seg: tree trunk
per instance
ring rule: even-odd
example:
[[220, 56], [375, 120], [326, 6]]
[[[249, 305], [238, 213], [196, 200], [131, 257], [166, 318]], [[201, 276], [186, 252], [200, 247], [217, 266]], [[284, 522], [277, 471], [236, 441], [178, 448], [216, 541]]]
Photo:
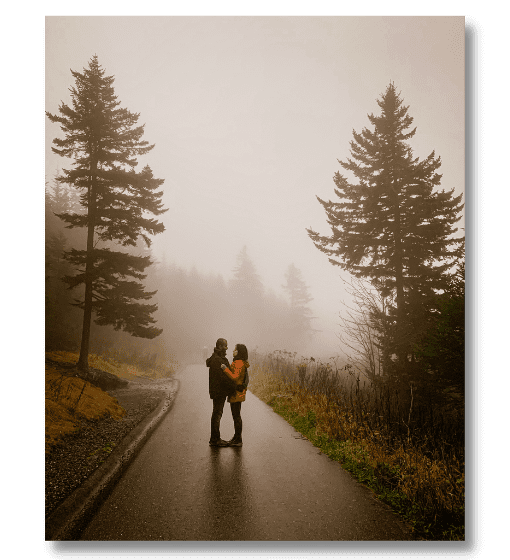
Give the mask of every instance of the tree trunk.
[[394, 232], [395, 252], [395, 275], [397, 316], [396, 334], [396, 348], [397, 360], [399, 368], [399, 376], [404, 372], [407, 359], [407, 351], [405, 341], [405, 303], [403, 271], [402, 242], [400, 207], [398, 193], [399, 195], [399, 189], [397, 180], [393, 180], [395, 201], [394, 207], [395, 209], [395, 228]]
[[88, 371], [88, 361], [92, 315], [93, 293], [93, 279], [94, 257], [93, 253], [94, 245], [95, 213], [96, 200], [95, 187], [97, 163], [93, 162], [92, 167], [88, 206], [87, 254], [85, 276], [85, 286], [84, 309], [81, 344], [79, 360], [77, 365], [79, 370], [84, 371]]

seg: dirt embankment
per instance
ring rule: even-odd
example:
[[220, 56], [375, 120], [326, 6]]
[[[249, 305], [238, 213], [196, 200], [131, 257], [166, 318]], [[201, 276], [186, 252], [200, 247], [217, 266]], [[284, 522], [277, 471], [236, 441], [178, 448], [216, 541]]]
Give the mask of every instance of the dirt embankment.
[[96, 383], [110, 388], [105, 390], [77, 376], [76, 363], [47, 359], [46, 372], [46, 516], [50, 513], [92, 474], [106, 459], [113, 450], [159, 403], [174, 387], [175, 383], [172, 377], [160, 379], [137, 378], [123, 379], [109, 372], [92, 367], [88, 378]]
[[93, 421], [105, 418], [121, 419], [126, 412], [117, 398], [123, 395], [116, 392], [129, 387], [129, 395], [134, 390], [144, 392], [155, 381], [155, 388], [163, 388], [165, 382], [172, 378], [177, 367], [148, 372], [139, 370], [130, 365], [119, 363], [93, 355], [89, 356], [89, 370], [86, 374], [77, 369], [78, 354], [69, 352], [58, 351], [46, 353], [46, 392], [45, 396], [46, 422], [46, 453], [60, 445], [63, 439], [78, 432], [82, 421]]

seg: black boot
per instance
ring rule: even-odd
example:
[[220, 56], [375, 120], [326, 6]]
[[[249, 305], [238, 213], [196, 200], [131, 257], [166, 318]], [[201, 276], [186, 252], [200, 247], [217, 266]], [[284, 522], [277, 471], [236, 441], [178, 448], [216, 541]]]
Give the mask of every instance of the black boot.
[[210, 439], [209, 444], [210, 446], [221, 447], [226, 447], [230, 445], [230, 442], [225, 441], [221, 439], [215, 440]]
[[234, 423], [235, 431], [234, 437], [229, 441], [229, 446], [236, 447], [241, 447], [242, 445], [242, 421], [239, 417]]

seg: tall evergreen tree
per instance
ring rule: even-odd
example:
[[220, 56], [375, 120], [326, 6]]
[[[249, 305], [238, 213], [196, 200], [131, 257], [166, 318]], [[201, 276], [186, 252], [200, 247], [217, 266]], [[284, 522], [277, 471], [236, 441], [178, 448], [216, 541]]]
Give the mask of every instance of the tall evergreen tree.
[[423, 336], [416, 346], [416, 354], [420, 365], [425, 371], [429, 380], [436, 387], [444, 387], [453, 388], [463, 394], [465, 389], [465, 381], [464, 377], [465, 365], [465, 266], [462, 262], [456, 275], [452, 277], [450, 285], [444, 292], [436, 296], [437, 305], [427, 324], [427, 328]]
[[313, 300], [309, 292], [309, 288], [303, 279], [301, 271], [291, 262], [285, 274], [286, 283], [282, 286], [289, 297], [290, 305], [290, 318], [292, 325], [292, 331], [297, 339], [296, 343], [301, 342], [300, 338], [305, 338], [312, 333], [311, 320], [312, 320], [311, 311], [307, 304]]
[[77, 190], [67, 185], [60, 183], [57, 179], [58, 171], [52, 179], [51, 186], [47, 181], [45, 187], [45, 228], [47, 241], [53, 235], [59, 236], [62, 232], [66, 238], [69, 239], [69, 231], [64, 234], [65, 225], [58, 217], [59, 213], [77, 212], [81, 211], [81, 207]]
[[52, 152], [74, 160], [73, 169], [65, 169], [57, 179], [60, 183], [72, 185], [81, 191], [80, 202], [85, 211], [81, 213], [65, 212], [58, 215], [70, 228], [83, 227], [87, 231], [86, 250], [73, 249], [66, 254], [68, 259], [78, 270], [76, 274], [65, 278], [71, 288], [85, 284], [85, 299], [76, 303], [84, 312], [79, 367], [85, 371], [88, 367], [88, 358], [91, 320], [94, 311], [98, 325], [111, 325], [138, 337], [153, 338], [162, 332], [153, 325], [152, 313], [157, 309], [156, 305], [137, 303], [141, 300], [149, 300], [155, 292], [145, 292], [141, 280], [145, 278], [144, 269], [152, 263], [147, 256], [140, 257], [121, 251], [98, 247], [97, 242], [118, 242], [122, 247], [135, 246], [140, 237], [149, 247], [151, 242], [149, 236], [164, 231], [164, 225], [148, 215], [159, 215], [166, 211], [162, 206], [162, 191], [157, 190], [164, 180], [154, 178], [149, 166], [136, 173], [137, 156], [147, 154], [155, 146], [142, 139], [145, 126], [136, 126], [140, 115], [121, 108], [113, 87], [114, 76], [106, 76], [95, 55], [82, 73], [71, 71], [76, 85], [70, 88], [72, 105], [60, 104], [58, 115], [46, 113], [51, 122], [59, 123], [64, 134], [64, 139], [54, 138]]
[[70, 187], [61, 185], [53, 179], [51, 187], [47, 182], [45, 192], [45, 333], [46, 349], [70, 350], [76, 347], [80, 339], [81, 316], [77, 309], [71, 307], [72, 297], [62, 279], [73, 272], [71, 264], [65, 259], [66, 248], [75, 241], [80, 241], [77, 235], [68, 236], [70, 232], [65, 232], [64, 223], [55, 215], [61, 212], [73, 211], [79, 203], [76, 191]]
[[449, 269], [461, 254], [461, 241], [452, 238], [457, 230], [454, 225], [460, 218], [462, 195], [455, 197], [453, 191], [438, 190], [441, 178], [437, 171], [442, 162], [433, 152], [422, 161], [415, 157], [408, 141], [416, 134], [416, 128], [410, 129], [413, 120], [394, 86], [391, 82], [382, 96], [377, 102], [381, 110], [380, 116], [367, 115], [374, 130], [364, 128], [360, 134], [353, 131], [354, 140], [350, 142], [352, 158], [338, 163], [355, 178], [352, 182], [338, 172], [334, 175], [336, 202], [318, 199], [325, 210], [333, 234], [323, 237], [311, 229], [306, 230], [317, 248], [328, 255], [331, 263], [340, 266], [357, 277], [368, 279], [387, 300], [388, 317], [393, 320], [392, 348], [385, 349], [388, 354], [395, 351], [402, 367], [407, 363], [414, 332], [419, 326], [417, 318], [433, 299], [433, 295], [447, 286]]
[[236, 265], [233, 271], [234, 275], [229, 284], [229, 290], [235, 302], [241, 304], [252, 304], [257, 302], [263, 297], [264, 291], [264, 287], [253, 263], [248, 254], [246, 245], [244, 246], [238, 255], [236, 261]]
[[73, 348], [79, 340], [80, 315], [71, 306], [71, 298], [62, 279], [66, 275], [70, 274], [72, 270], [70, 263], [64, 258], [67, 241], [63, 231], [56, 233], [51, 233], [47, 236], [45, 250], [45, 343], [47, 350], [64, 349], [68, 350]]
[[237, 256], [236, 263], [233, 272], [233, 276], [228, 285], [229, 302], [227, 315], [230, 332], [236, 333], [237, 341], [252, 346], [252, 341], [259, 338], [259, 333], [264, 330], [266, 324], [264, 298], [264, 286], [248, 253], [245, 245]]
[[52, 211], [56, 214], [60, 213], [79, 212], [81, 209], [78, 192], [73, 188], [58, 181], [59, 172], [57, 171], [53, 179], [51, 187], [47, 185], [46, 190], [46, 195], [49, 199], [49, 203]]

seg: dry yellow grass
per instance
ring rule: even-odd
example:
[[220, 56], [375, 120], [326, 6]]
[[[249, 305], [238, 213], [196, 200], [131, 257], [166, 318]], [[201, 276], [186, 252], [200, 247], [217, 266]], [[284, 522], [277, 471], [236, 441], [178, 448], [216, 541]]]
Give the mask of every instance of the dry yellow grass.
[[[123, 379], [130, 380], [135, 380], [140, 378], [157, 379], [162, 378], [168, 375], [168, 370], [172, 372], [176, 369], [177, 364], [172, 364], [170, 368], [165, 370], [157, 369], [153, 369], [145, 371], [132, 365], [118, 362], [111, 358], [106, 359], [100, 356], [89, 354], [89, 365], [90, 367], [111, 373]], [[46, 357], [54, 361], [64, 363], [77, 363], [79, 358], [78, 353], [62, 351], [46, 352]]]
[[[61, 370], [51, 366], [46, 366], [45, 379], [45, 418], [46, 452], [50, 451], [53, 447], [58, 445], [67, 436], [77, 431], [81, 419], [94, 420], [109, 417], [120, 419], [125, 414], [125, 410], [119, 405], [116, 399], [100, 389], [81, 379], [63, 374]], [[67, 353], [59, 352], [48, 355], [51, 359], [62, 362], [73, 361]], [[110, 373], [114, 366], [109, 365]], [[106, 370], [106, 366], [100, 368]]]
[[[121, 365], [112, 360], [108, 360], [108, 361], [101, 357], [90, 353], [89, 358], [89, 366], [98, 369], [117, 375], [122, 371]], [[45, 357], [56, 362], [65, 363], [77, 363], [79, 358], [79, 354], [74, 352], [60, 351], [55, 351], [51, 352], [47, 352]]]
[[[114, 398], [100, 389], [78, 378], [64, 375], [62, 369], [47, 364], [45, 385], [46, 389], [46, 453], [62, 442], [63, 438], [79, 430], [80, 419], [93, 420], [109, 417], [119, 419], [126, 413]], [[142, 378], [155, 379], [168, 376], [168, 372], [172, 373], [178, 364], [173, 364], [169, 367], [145, 371], [132, 365], [117, 362], [113, 359], [90, 354], [88, 362], [90, 367], [110, 373], [126, 380], [134, 380]], [[46, 352], [46, 358], [56, 363], [69, 364], [77, 364], [79, 357], [78, 353], [63, 351]]]

